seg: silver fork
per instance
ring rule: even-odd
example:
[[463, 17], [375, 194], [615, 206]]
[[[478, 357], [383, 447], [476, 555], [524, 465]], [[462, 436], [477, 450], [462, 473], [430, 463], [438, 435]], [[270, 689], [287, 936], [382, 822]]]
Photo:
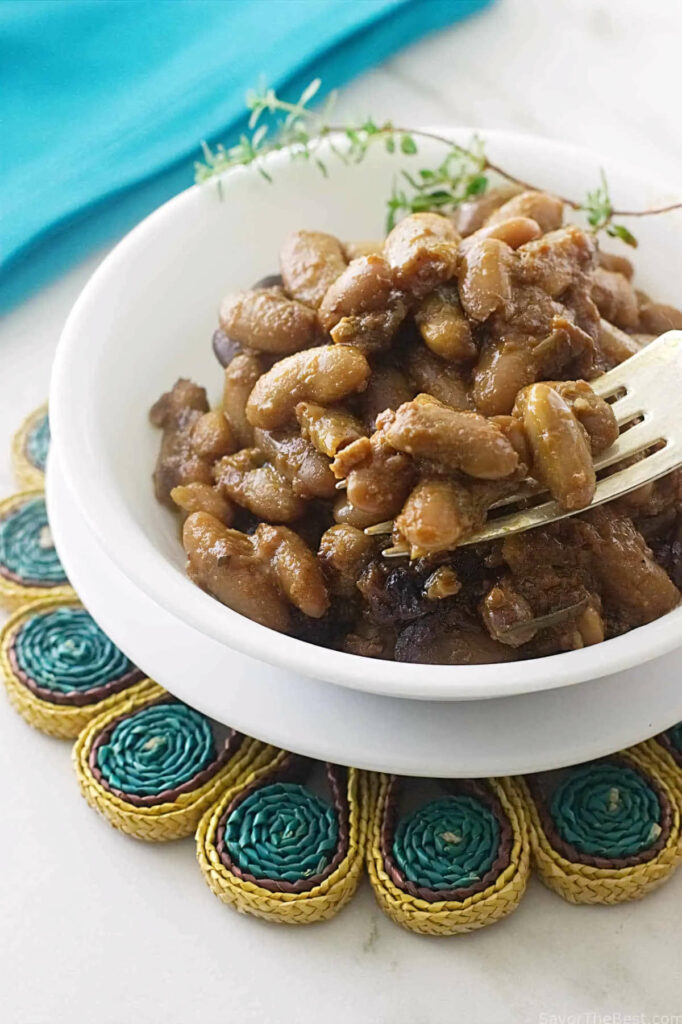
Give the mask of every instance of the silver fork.
[[[623, 363], [590, 383], [595, 393], [610, 401], [621, 433], [615, 443], [594, 461], [596, 474], [634, 456], [643, 456], [634, 464], [618, 469], [598, 481], [590, 508], [615, 499], [668, 473], [682, 464], [682, 331], [675, 330], [664, 334]], [[521, 502], [548, 493], [533, 481], [528, 481], [517, 493], [494, 504], [491, 509], [510, 508], [509, 513], [492, 518], [482, 529], [462, 542], [462, 546], [512, 535], [551, 523], [586, 510], [566, 511], [553, 500], [547, 500], [530, 508], [513, 508]], [[366, 528], [365, 533], [373, 535], [391, 532], [393, 524], [388, 521]], [[401, 557], [409, 553], [407, 547], [397, 546], [383, 550], [384, 557]]]

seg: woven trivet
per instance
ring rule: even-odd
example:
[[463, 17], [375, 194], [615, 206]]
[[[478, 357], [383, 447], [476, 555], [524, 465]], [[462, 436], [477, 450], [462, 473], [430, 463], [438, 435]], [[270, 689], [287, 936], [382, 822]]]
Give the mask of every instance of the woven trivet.
[[23, 607], [12, 615], [0, 632], [0, 671], [11, 703], [27, 722], [38, 730], [59, 738], [74, 739], [93, 717], [109, 709], [118, 694], [142, 680], [144, 676], [100, 629], [78, 600], [74, 598], [45, 598]]
[[679, 796], [667, 765], [643, 743], [619, 754], [557, 773], [528, 776], [521, 782], [531, 827], [531, 842], [534, 864], [542, 880], [566, 900], [576, 903], [610, 904], [640, 898], [667, 879], [682, 857]]
[[311, 765], [303, 759], [271, 747], [270, 758], [229, 791], [206, 813], [197, 830], [197, 858], [209, 887], [224, 902], [240, 911], [285, 924], [310, 924], [333, 917], [355, 893], [362, 871], [367, 819], [359, 784], [362, 772], [327, 764], [325, 768], [329, 796], [319, 797], [304, 784]]
[[54, 546], [48, 522], [43, 492], [35, 490], [23, 492], [0, 502], [0, 604], [11, 609], [19, 607], [30, 601], [46, 597], [75, 597], [74, 592], [69, 583]]
[[442, 781], [442, 796], [401, 817], [399, 811], [401, 791], [410, 781], [383, 774], [370, 774], [365, 779], [371, 811], [367, 848], [367, 865], [370, 881], [380, 907], [400, 926], [419, 933], [435, 935], [452, 935], [477, 929], [501, 919], [516, 908], [526, 888], [529, 875], [529, 844], [522, 799], [516, 783], [510, 779], [493, 779], [477, 781]]
[[147, 680], [128, 693], [120, 694], [106, 711], [92, 720], [81, 733], [74, 747], [73, 760], [81, 791], [90, 805], [104, 815], [114, 827], [137, 838], [149, 841], [165, 841], [191, 835], [204, 812], [225, 788], [233, 786], [266, 757], [268, 747], [231, 730], [221, 739], [221, 729], [204, 716], [173, 698], [159, 686]]
[[682, 721], [640, 745], [638, 749], [646, 751], [652, 759], [661, 765], [664, 773], [675, 792], [678, 806], [680, 809], [682, 822]]
[[41, 489], [44, 485], [44, 474], [50, 439], [47, 403], [28, 416], [14, 436], [12, 444], [12, 462], [15, 476], [20, 487], [28, 489]]

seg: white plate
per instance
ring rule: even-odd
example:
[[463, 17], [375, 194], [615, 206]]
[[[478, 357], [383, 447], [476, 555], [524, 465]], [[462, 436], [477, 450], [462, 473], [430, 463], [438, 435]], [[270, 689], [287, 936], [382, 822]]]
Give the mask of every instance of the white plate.
[[642, 740], [682, 719], [681, 654], [673, 653], [642, 666], [579, 686], [492, 700], [451, 703], [403, 700], [363, 693], [279, 669], [237, 653], [173, 617], [131, 584], [102, 549], [77, 507], [67, 487], [53, 447], [48, 469], [47, 492], [50, 520], [58, 551], [68, 574], [89, 610], [114, 641], [146, 672], [176, 696], [214, 718], [260, 739], [317, 758], [369, 769], [424, 776], [463, 777], [514, 774], [554, 768], [599, 756]]
[[[439, 666], [397, 663], [322, 649], [254, 623], [211, 598], [186, 577], [176, 518], [155, 501], [149, 477], [160, 441], [146, 414], [153, 400], [179, 376], [191, 376], [218, 394], [222, 377], [209, 346], [220, 298], [227, 289], [246, 286], [273, 269], [279, 244], [291, 229], [305, 227], [331, 231], [345, 238], [374, 237], [382, 230], [386, 199], [399, 163], [377, 147], [359, 167], [330, 159], [328, 182], [315, 168], [276, 153], [272, 159], [273, 184], [265, 182], [254, 168], [240, 169], [223, 180], [223, 203], [213, 188], [188, 190], [152, 214], [113, 250], [84, 289], [64, 328], [56, 356], [50, 398], [51, 424], [64, 471], [84, 517], [124, 574], [154, 602], [204, 636], [283, 669], [370, 692], [418, 699], [477, 700], [560, 687], [620, 671], [674, 649], [682, 636], [682, 607], [654, 622], [602, 644], [534, 660], [489, 665]], [[580, 196], [598, 181], [600, 161], [595, 155], [548, 140], [493, 132], [485, 134], [491, 158], [522, 176], [564, 194]], [[664, 300], [677, 300], [682, 215], [643, 219], [636, 226], [641, 245], [639, 285]], [[646, 177], [605, 162], [614, 197], [629, 208], [665, 201], [667, 195]], [[421, 147], [417, 167], [443, 156], [427, 143]], [[452, 133], [461, 143], [470, 137], [465, 128]]]

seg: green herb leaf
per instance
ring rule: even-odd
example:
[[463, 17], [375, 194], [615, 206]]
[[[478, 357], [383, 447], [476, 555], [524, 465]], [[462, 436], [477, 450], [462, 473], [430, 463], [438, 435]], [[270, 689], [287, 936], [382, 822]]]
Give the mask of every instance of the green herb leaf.
[[[250, 134], [241, 136], [238, 143], [228, 148], [217, 146], [214, 150], [202, 143], [203, 160], [195, 163], [195, 180], [202, 183], [220, 175], [230, 168], [255, 163], [260, 174], [270, 182], [270, 174], [262, 167], [262, 158], [272, 152], [288, 149], [291, 159], [313, 161], [322, 174], [328, 175], [327, 165], [316, 153], [320, 141], [328, 138], [330, 152], [344, 163], [362, 162], [372, 142], [381, 139], [387, 153], [411, 156], [418, 152], [417, 139], [428, 138], [442, 144], [444, 156], [440, 164], [432, 168], [422, 168], [413, 176], [400, 171], [411, 191], [397, 191], [395, 184], [388, 204], [387, 224], [389, 228], [395, 224], [398, 214], [433, 209], [445, 211], [485, 192], [489, 184], [487, 171], [491, 168], [503, 178], [518, 183], [517, 179], [487, 161], [483, 140], [474, 134], [466, 147], [430, 132], [396, 129], [391, 121], [378, 123], [370, 117], [359, 123], [333, 125], [330, 116], [336, 97], [336, 92], [329, 93], [320, 110], [312, 110], [309, 105], [321, 89], [321, 80], [317, 77], [302, 92], [297, 102], [286, 101], [264, 82], [247, 94], [246, 105], [250, 113], [248, 125]], [[588, 223], [596, 234], [601, 231], [633, 247], [637, 240], [626, 226], [613, 223], [614, 211], [605, 174], [601, 171], [598, 187], [588, 193], [582, 205], [565, 198], [571, 208], [583, 210]], [[341, 148], [333, 143], [336, 134], [344, 135], [348, 144]], [[259, 123], [263, 112], [272, 115], [267, 126]], [[635, 211], [635, 215], [667, 211], [669, 206], [658, 210]], [[682, 208], [681, 202], [670, 208]], [[218, 191], [222, 183], [218, 177]]]
[[466, 187], [466, 193], [468, 197], [476, 196], [485, 192], [488, 186], [488, 179], [485, 175], [477, 175], [470, 180]]
[[626, 244], [634, 248], [638, 247], [638, 242], [635, 237], [625, 225], [611, 223], [606, 228], [606, 233], [611, 237], [616, 237], [620, 239]]
[[316, 78], [305, 88], [300, 97], [298, 104], [300, 107], [304, 107], [317, 93], [321, 85], [321, 78]]
[[268, 125], [262, 125], [254, 132], [251, 142], [253, 148], [257, 148], [267, 133], [268, 129]]

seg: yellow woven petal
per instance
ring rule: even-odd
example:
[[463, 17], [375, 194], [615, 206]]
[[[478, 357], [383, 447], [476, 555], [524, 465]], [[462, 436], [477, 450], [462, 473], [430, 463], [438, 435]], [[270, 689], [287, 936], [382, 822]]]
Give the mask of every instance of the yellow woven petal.
[[167, 693], [163, 688], [148, 679], [118, 696], [107, 710], [93, 719], [80, 734], [73, 750], [73, 763], [82, 794], [90, 805], [104, 816], [116, 828], [132, 837], [151, 842], [161, 842], [184, 837], [193, 833], [202, 815], [224, 789], [232, 786], [257, 765], [269, 758], [271, 749], [258, 741], [244, 737], [235, 754], [207, 781], [196, 789], [179, 794], [174, 801], [147, 806], [136, 806], [108, 790], [93, 775], [89, 763], [90, 751], [99, 734], [116, 718], [139, 711]]
[[218, 827], [222, 815], [237, 794], [256, 781], [264, 780], [284, 766], [290, 757], [287, 752], [270, 748], [270, 759], [253, 768], [250, 774], [224, 793], [216, 804], [210, 808], [200, 822], [196, 836], [197, 856], [201, 870], [210, 888], [225, 904], [233, 906], [240, 912], [254, 915], [277, 923], [299, 925], [316, 923], [331, 918], [349, 901], [356, 889], [362, 873], [367, 824], [367, 810], [361, 791], [362, 772], [352, 768], [348, 769], [347, 796], [349, 812], [349, 842], [347, 854], [336, 869], [310, 890], [298, 893], [274, 892], [240, 878], [231, 872], [222, 861], [217, 851]]
[[488, 785], [500, 802], [511, 825], [513, 839], [509, 865], [488, 888], [461, 901], [447, 900], [432, 902], [415, 897], [398, 888], [385, 870], [381, 848], [382, 825], [391, 776], [372, 773], [366, 779], [371, 810], [367, 848], [367, 866], [370, 881], [380, 908], [399, 925], [414, 932], [432, 935], [451, 935], [468, 932], [496, 922], [511, 912], [518, 906], [526, 887], [530, 871], [529, 864], [530, 856], [527, 826], [522, 799], [515, 781], [511, 779], [488, 779]]
[[[21, 608], [29, 602], [35, 601], [49, 597], [70, 598], [76, 597], [75, 592], [69, 584], [60, 584], [43, 587], [30, 586], [6, 578], [0, 574], [0, 605], [11, 610]], [[36, 489], [20, 492], [0, 502], [0, 519], [14, 507], [29, 499], [44, 496], [42, 490]]]
[[671, 786], [675, 789], [677, 800], [682, 812], [682, 764], [676, 760], [668, 749], [660, 741], [655, 737], [641, 744], [638, 749], [645, 750], [652, 759], [661, 765], [669, 780]]
[[9, 659], [9, 651], [13, 637], [18, 627], [38, 613], [60, 608], [83, 608], [76, 596], [66, 597], [50, 597], [24, 605], [9, 618], [0, 631], [0, 673], [10, 702], [28, 724], [40, 731], [54, 737], [64, 739], [75, 739], [84, 727], [96, 716], [107, 710], [128, 689], [87, 705], [80, 706], [56, 704], [43, 699], [29, 690], [16, 676]]
[[680, 831], [680, 801], [678, 785], [664, 759], [651, 751], [650, 745], [645, 743], [621, 752], [617, 755], [656, 780], [670, 801], [672, 816], [670, 835], [666, 844], [654, 859], [637, 865], [619, 868], [603, 868], [571, 861], [560, 855], [551, 844], [544, 830], [538, 808], [529, 788], [523, 779], [518, 780], [524, 799], [530, 824], [531, 845], [534, 865], [542, 881], [566, 900], [573, 903], [612, 904], [641, 898], [668, 878], [682, 859], [682, 843]]
[[26, 445], [29, 434], [35, 424], [47, 413], [47, 402], [29, 415], [24, 421], [13, 437], [11, 454], [14, 473], [19, 487], [27, 489], [43, 489], [45, 479], [43, 471], [35, 466], [28, 458], [26, 452]]

